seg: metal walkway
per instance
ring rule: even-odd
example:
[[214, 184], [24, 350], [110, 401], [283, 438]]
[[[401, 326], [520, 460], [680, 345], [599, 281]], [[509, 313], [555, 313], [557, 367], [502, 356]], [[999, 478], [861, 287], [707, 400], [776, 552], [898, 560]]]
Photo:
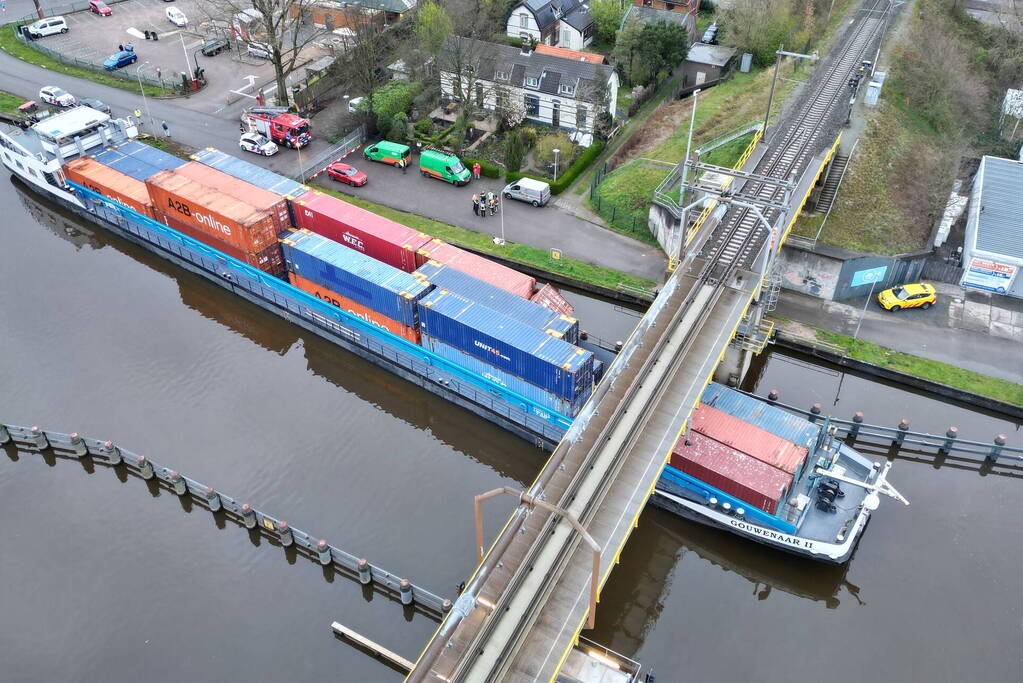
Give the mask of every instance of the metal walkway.
[[[528, 491], [519, 495], [520, 502], [410, 674], [408, 681], [552, 681], [592, 612], [594, 547], [599, 548], [598, 587], [606, 582], [690, 414], [761, 287], [762, 267], [787, 233], [798, 210], [773, 215], [781, 224], [776, 245], [768, 241], [751, 210], [735, 203], [718, 224], [708, 227], [700, 256], [690, 255], [661, 291], [591, 399]], [[823, 165], [812, 166], [836, 115], [845, 111], [847, 79], [879, 35], [883, 15], [870, 9], [862, 11], [837, 51], [815, 75], [806, 101], [796, 116], [775, 134], [755, 170], [758, 175], [794, 181], [793, 207], [801, 206]], [[780, 185], [748, 180], [735, 196], [776, 202]]]

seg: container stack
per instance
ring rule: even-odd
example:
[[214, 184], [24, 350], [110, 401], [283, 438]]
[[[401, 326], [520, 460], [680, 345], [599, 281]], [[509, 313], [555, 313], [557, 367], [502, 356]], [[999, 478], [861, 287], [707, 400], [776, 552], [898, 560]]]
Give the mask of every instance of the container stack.
[[525, 299], [529, 299], [533, 294], [536, 284], [535, 278], [522, 273], [475, 254], [446, 243], [438, 239], [433, 239], [419, 247], [419, 264], [432, 260], [449, 266]]
[[92, 157], [98, 162], [143, 182], [154, 175], [165, 170], [173, 170], [184, 165], [185, 161], [167, 153], [140, 142], [133, 140], [116, 147], [107, 148]]
[[534, 293], [530, 299], [532, 302], [545, 307], [562, 315], [569, 316], [574, 316], [574, 308], [556, 288], [549, 284], [545, 284]]
[[149, 218], [153, 218], [153, 209], [150, 197], [145, 183], [101, 163], [94, 158], [84, 157], [69, 161], [63, 168], [66, 177], [71, 181], [88, 188]]
[[436, 289], [420, 300], [418, 306], [422, 345], [434, 353], [562, 414], [575, 415], [589, 397], [593, 386], [593, 354], [448, 290]]
[[418, 278], [308, 230], [290, 231], [281, 241], [291, 284], [360, 318], [419, 345], [417, 301], [431, 290], [432, 286]]
[[194, 161], [186, 163], [175, 170], [175, 172], [245, 203], [260, 211], [268, 211], [274, 222], [274, 230], [279, 233], [292, 228], [287, 202], [284, 198], [250, 183], [235, 178], [227, 174]]
[[296, 199], [310, 190], [308, 187], [297, 182], [256, 165], [225, 153], [213, 148], [206, 148], [192, 155], [192, 159], [204, 165], [218, 170], [228, 175], [256, 186], [285, 198]]

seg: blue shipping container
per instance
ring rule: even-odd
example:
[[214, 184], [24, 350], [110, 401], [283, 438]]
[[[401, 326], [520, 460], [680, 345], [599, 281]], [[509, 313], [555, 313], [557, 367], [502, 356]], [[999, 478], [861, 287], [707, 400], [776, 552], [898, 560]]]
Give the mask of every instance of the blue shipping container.
[[579, 340], [579, 325], [575, 318], [564, 316], [461, 271], [434, 261], [429, 261], [421, 266], [416, 272], [432, 284], [459, 294], [468, 299], [499, 312], [541, 331], [548, 331], [572, 344], [577, 344]]
[[595, 358], [594, 361], [594, 366], [593, 370], [594, 380], [593, 380], [595, 385], [599, 383], [602, 379], [606, 368], [604, 362], [600, 360]]
[[192, 155], [192, 159], [227, 174], [289, 199], [294, 199], [309, 191], [308, 187], [288, 178], [213, 148], [206, 148]]
[[174, 170], [185, 164], [184, 160], [133, 139], [117, 147], [108, 148], [92, 156], [95, 160], [102, 164], [140, 181], [144, 181], [164, 170]]
[[783, 409], [742, 393], [720, 384], [712, 382], [705, 390], [701, 398], [702, 403], [742, 420], [795, 444], [813, 450], [820, 432], [820, 427]]
[[288, 270], [355, 302], [410, 327], [417, 327], [416, 301], [431, 291], [433, 287], [410, 274], [388, 265], [315, 233], [303, 230], [288, 232], [281, 242]]
[[506, 388], [534, 401], [545, 407], [569, 417], [575, 417], [592, 392], [592, 386], [586, 389], [574, 400], [570, 401], [525, 381], [479, 359], [465, 353], [428, 335], [422, 335], [422, 346], [430, 351]]
[[568, 400], [573, 401], [592, 385], [593, 354], [524, 324], [451, 291], [436, 289], [418, 302], [421, 334], [429, 335], [506, 372]]

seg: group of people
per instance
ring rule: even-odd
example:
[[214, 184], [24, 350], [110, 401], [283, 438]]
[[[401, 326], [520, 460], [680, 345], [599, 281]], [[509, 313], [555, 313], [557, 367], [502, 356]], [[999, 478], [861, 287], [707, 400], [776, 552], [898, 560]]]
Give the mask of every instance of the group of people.
[[489, 209], [491, 216], [495, 215], [499, 207], [499, 199], [494, 192], [489, 191], [482, 195], [478, 194], [474, 194], [472, 198], [474, 214], [480, 217], [485, 218]]

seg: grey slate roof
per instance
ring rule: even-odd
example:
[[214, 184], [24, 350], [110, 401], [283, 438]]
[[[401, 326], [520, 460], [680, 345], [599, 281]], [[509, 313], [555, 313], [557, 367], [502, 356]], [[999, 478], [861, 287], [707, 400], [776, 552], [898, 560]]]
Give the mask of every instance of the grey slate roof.
[[584, 30], [594, 22], [589, 13], [588, 5], [584, 6], [584, 0], [526, 0], [513, 10], [512, 15], [521, 6], [525, 6], [533, 15], [541, 32], [544, 32], [560, 19], [554, 9], [560, 10], [560, 18], [571, 26], [580, 31]]
[[734, 48], [718, 45], [714, 45], [702, 43], [695, 43], [691, 47], [687, 56], [686, 61], [715, 66], [724, 66], [734, 57], [738, 50]]
[[976, 235], [976, 249], [1023, 259], [1023, 162], [989, 156], [984, 156], [981, 164], [982, 179], [979, 198], [981, 203]]
[[595, 24], [587, 6], [579, 6], [569, 12], [561, 19], [566, 23], [582, 33], [590, 26]]

